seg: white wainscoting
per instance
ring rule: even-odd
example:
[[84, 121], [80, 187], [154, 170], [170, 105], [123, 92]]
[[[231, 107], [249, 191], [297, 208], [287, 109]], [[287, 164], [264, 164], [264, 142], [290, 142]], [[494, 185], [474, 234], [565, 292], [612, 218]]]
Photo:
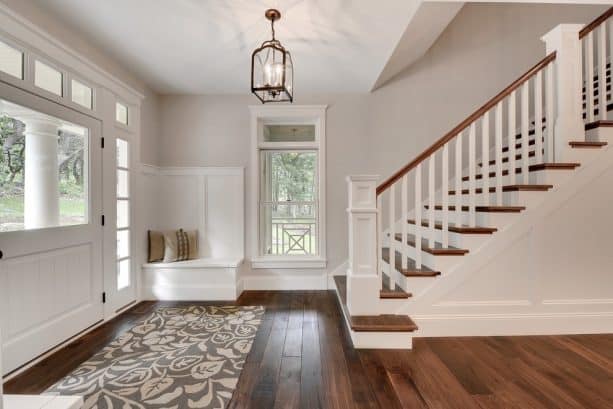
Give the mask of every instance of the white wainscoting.
[[0, 263], [0, 325], [2, 334], [3, 370], [9, 372], [55, 345], [60, 343], [93, 324], [102, 318], [100, 291], [95, 289], [96, 281], [93, 275], [96, 270], [92, 268], [92, 252], [91, 243], [8, 259]]
[[141, 294], [144, 299], [189, 300], [229, 300], [236, 299], [242, 290], [241, 273], [244, 266], [244, 167], [156, 167], [145, 165], [143, 169], [146, 183], [146, 202], [151, 203], [146, 217], [147, 221], [141, 233], [146, 243], [146, 230], [171, 230], [181, 228], [185, 230], [199, 230], [199, 260], [162, 265], [150, 264], [143, 264]]

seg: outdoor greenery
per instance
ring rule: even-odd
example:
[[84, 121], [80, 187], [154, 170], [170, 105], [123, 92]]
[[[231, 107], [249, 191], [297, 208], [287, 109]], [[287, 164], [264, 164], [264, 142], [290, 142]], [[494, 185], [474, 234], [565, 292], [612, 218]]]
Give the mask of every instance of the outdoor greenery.
[[[23, 228], [24, 214], [25, 158], [26, 147], [25, 124], [18, 120], [2, 114], [0, 118], [0, 145], [2, 149], [0, 156], [0, 231], [19, 230]], [[85, 137], [67, 132], [58, 132], [58, 154], [60, 201], [60, 225], [83, 223], [85, 214], [84, 168]]]
[[[315, 152], [269, 152], [270, 158], [272, 178], [271, 190], [272, 212], [270, 246], [268, 251], [272, 254], [313, 254], [317, 252], [315, 214], [316, 216], [316, 179], [317, 157]], [[291, 202], [314, 202], [298, 204]]]

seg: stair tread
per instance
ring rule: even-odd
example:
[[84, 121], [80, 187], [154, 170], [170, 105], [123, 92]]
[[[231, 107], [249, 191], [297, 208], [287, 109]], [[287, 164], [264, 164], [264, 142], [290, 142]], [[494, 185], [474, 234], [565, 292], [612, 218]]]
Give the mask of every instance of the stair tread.
[[[456, 233], [465, 234], [491, 234], [497, 231], [497, 228], [485, 227], [472, 227], [465, 225], [457, 225], [453, 223], [448, 223], [448, 231]], [[435, 221], [434, 228], [438, 230], [442, 230], [443, 226], [441, 221]], [[421, 227], [429, 227], [429, 222], [426, 220], [422, 220]], [[408, 223], [414, 225], [415, 225], [415, 220], [409, 218]]]
[[[447, 248], [443, 247], [442, 243], [438, 242], [434, 242], [434, 246], [432, 248], [429, 244], [429, 240], [425, 238], [422, 238], [421, 243], [421, 250], [434, 255], [464, 255], [470, 251], [466, 249], [461, 249], [450, 246]], [[406, 240], [406, 244], [412, 247], [416, 247], [416, 243], [415, 236], [411, 234], [408, 234]], [[402, 234], [396, 233], [394, 238], [398, 241], [402, 242]]]
[[[407, 268], [403, 270], [401, 263], [402, 255], [400, 252], [396, 252], [395, 262], [395, 266], [396, 270], [402, 274], [407, 277], [432, 277], [437, 276], [441, 274], [439, 271], [435, 271], [426, 266], [422, 264], [422, 268], [417, 268], [415, 262], [416, 261], [407, 256]], [[388, 263], [390, 262], [389, 255], [389, 248], [382, 248], [382, 258]]]
[[607, 145], [607, 142], [593, 141], [570, 141], [569, 145], [574, 148], [599, 148]]
[[[544, 170], [572, 170], [581, 165], [578, 163], [543, 163], [539, 164], [529, 165], [529, 172], [532, 172]], [[493, 178], [496, 177], [496, 173], [497, 172], [493, 171], [488, 173], [489, 178]], [[515, 170], [515, 174], [522, 174], [522, 168], [518, 166]], [[483, 174], [476, 174], [474, 179], [478, 180], [483, 179]], [[509, 175], [509, 169], [502, 170], [502, 175], [505, 176]], [[469, 176], [463, 176], [461, 181], [469, 181]]]
[[[504, 213], [518, 213], [526, 209], [524, 206], [476, 206], [475, 209], [476, 212], [481, 212]], [[453, 205], [449, 205], [448, 208], [449, 211], [455, 211], [457, 206]], [[469, 210], [469, 206], [462, 206], [461, 211], [468, 212]], [[442, 205], [435, 205], [435, 210], [441, 210], [443, 209]], [[425, 209], [429, 209], [429, 205], [425, 205]]]
[[601, 127], [613, 127], [613, 120], [599, 120], [592, 122], [588, 123], [585, 125], [585, 129], [588, 130], [595, 129]]
[[382, 272], [382, 288], [380, 291], [380, 298], [385, 299], [405, 299], [410, 297], [413, 295], [410, 293], [408, 293], [395, 283], [393, 283], [394, 288], [392, 288], [392, 283], [390, 279], [386, 274]]
[[333, 276], [341, 302], [341, 306], [349, 322], [351, 329], [358, 332], [412, 332], [418, 329], [417, 325], [414, 322], [408, 315], [395, 315], [391, 314], [360, 316], [350, 315], [347, 305], [346, 294], [346, 276]]
[[[502, 186], [503, 192], [526, 191], [547, 191], [553, 187], [553, 185], [529, 184], [517, 184], [515, 185], [506, 185]], [[483, 188], [476, 188], [474, 193], [479, 194], [483, 193]], [[489, 193], [495, 193], [497, 187], [493, 186], [489, 188]], [[468, 189], [462, 189], [461, 194], [465, 195], [470, 193]], [[456, 195], [456, 190], [451, 190], [447, 193], [450, 195]]]

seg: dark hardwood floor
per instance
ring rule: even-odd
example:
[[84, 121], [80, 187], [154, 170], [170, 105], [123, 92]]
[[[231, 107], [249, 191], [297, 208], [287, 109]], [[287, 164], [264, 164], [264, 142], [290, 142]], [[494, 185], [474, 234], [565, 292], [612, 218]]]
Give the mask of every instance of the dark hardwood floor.
[[[381, 350], [355, 350], [345, 329], [334, 292], [245, 292], [237, 303], [244, 305], [265, 305], [267, 310], [230, 406], [234, 408], [442, 408], [613, 408], [613, 335], [515, 337], [429, 338], [415, 339], [413, 351]], [[5, 393], [40, 393], [69, 372], [119, 334], [129, 328], [159, 305], [180, 304], [144, 302], [71, 344], [5, 384]]]

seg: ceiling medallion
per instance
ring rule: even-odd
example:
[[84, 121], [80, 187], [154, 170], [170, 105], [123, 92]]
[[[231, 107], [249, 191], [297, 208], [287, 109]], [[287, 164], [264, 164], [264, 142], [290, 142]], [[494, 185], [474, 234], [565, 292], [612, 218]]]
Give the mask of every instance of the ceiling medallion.
[[291, 55], [275, 37], [274, 23], [281, 18], [281, 13], [275, 9], [270, 9], [265, 12], [265, 16], [271, 23], [272, 39], [265, 42], [252, 53], [251, 76], [251, 90], [258, 98], [262, 103], [275, 102], [293, 102], [293, 65]]

